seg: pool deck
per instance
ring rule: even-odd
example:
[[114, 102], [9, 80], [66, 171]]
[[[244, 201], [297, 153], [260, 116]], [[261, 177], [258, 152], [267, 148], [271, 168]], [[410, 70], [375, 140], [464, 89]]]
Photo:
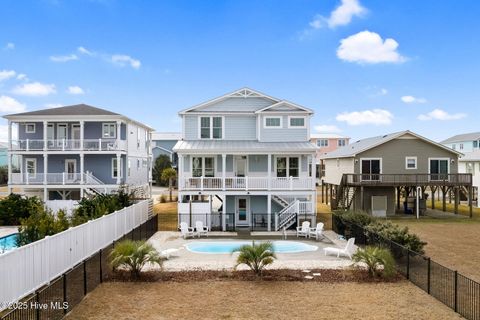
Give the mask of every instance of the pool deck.
[[[197, 253], [192, 252], [186, 249], [185, 245], [191, 242], [199, 241], [214, 241], [243, 240], [247, 239], [252, 240], [283, 240], [283, 235], [279, 232], [254, 232], [247, 236], [237, 237], [236, 233], [220, 232], [211, 232], [208, 237], [183, 240], [179, 232], [157, 232], [148, 241], [160, 252], [167, 249], [178, 249], [178, 251], [172, 254], [169, 259], [164, 262], [164, 270], [169, 271], [202, 270], [232, 270], [235, 264], [235, 261], [238, 254], [219, 254]], [[339, 239], [337, 235], [331, 231], [326, 231], [324, 240], [316, 241], [312, 239], [297, 238], [294, 233], [287, 234], [287, 241], [296, 241], [319, 247], [316, 251], [293, 253], [277, 253], [277, 260], [268, 268], [277, 269], [297, 269], [301, 270], [310, 269], [335, 269], [346, 268], [352, 264], [351, 260], [345, 257], [325, 256], [322, 248], [329, 247], [345, 247], [346, 241]], [[247, 269], [247, 266], [239, 266], [239, 270]]]
[[8, 236], [12, 234], [18, 233], [18, 227], [16, 226], [1, 226], [0, 229], [0, 238]]

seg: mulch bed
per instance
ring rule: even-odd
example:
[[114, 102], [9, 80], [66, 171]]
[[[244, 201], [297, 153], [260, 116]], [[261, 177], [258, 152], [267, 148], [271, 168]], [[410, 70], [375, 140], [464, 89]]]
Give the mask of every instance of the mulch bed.
[[[221, 270], [223, 271], [204, 270], [167, 272], [153, 271], [143, 272], [140, 278], [135, 280], [131, 276], [129, 272], [119, 270], [112, 273], [105, 281], [120, 282], [132, 282], [136, 281], [145, 282], [157, 282], [161, 281], [182, 282], [211, 281], [291, 281], [314, 282], [325, 282], [329, 283], [342, 282], [366, 282], [370, 283], [375, 282], [396, 282], [404, 279], [399, 273], [389, 279], [379, 278], [371, 278], [365, 270], [351, 269], [336, 270], [334, 269], [311, 269], [309, 273], [298, 270], [280, 269], [278, 270], [264, 270], [262, 276], [257, 276], [251, 271], [246, 270], [238, 271]], [[312, 276], [312, 279], [305, 278], [305, 276]], [[313, 273], [321, 273], [315, 277]]]

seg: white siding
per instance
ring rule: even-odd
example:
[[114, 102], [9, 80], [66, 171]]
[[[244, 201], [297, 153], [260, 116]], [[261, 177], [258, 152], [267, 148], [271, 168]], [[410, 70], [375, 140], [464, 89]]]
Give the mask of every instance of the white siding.
[[325, 164], [325, 176], [324, 181], [327, 183], [334, 184], [338, 185], [340, 182], [343, 174], [354, 173], [354, 158], [341, 158], [339, 159], [330, 159], [324, 160]]

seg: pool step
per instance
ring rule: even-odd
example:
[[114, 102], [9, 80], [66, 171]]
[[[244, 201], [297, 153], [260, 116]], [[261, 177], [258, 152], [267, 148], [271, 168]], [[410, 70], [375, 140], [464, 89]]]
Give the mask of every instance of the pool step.
[[243, 227], [238, 227], [236, 228], [237, 236], [240, 237], [250, 237], [251, 235], [250, 229], [249, 227], [241, 228]]

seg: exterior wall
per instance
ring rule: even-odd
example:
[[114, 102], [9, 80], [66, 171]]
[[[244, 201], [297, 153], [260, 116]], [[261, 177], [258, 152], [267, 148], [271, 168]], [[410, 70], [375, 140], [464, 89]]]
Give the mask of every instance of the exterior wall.
[[177, 140], [152, 140], [152, 147], [158, 146], [159, 147], [172, 151], [173, 148], [177, 142]]
[[307, 126], [306, 128], [288, 128], [288, 115], [281, 115], [282, 119], [282, 128], [264, 128], [264, 118], [270, 116], [270, 117], [275, 115], [269, 115], [262, 114], [260, 117], [260, 141], [265, 142], [298, 142], [309, 141], [308, 131], [309, 116], [305, 114], [300, 114], [297, 116], [306, 116], [306, 120], [305, 122]]
[[[106, 184], [116, 184], [117, 180], [112, 177], [112, 159], [117, 157], [114, 155], [96, 155], [86, 154], [84, 160], [84, 167], [85, 171], [89, 171], [96, 177]], [[121, 180], [122, 182], [125, 181], [126, 165], [125, 156], [122, 156], [123, 160], [123, 176]], [[76, 165], [79, 167], [79, 164]]]
[[[250, 204], [250, 213], [258, 214], [263, 213], [268, 213], [268, 197], [265, 195], [261, 195], [247, 196], [243, 195], [241, 196], [249, 198]], [[226, 213], [230, 214], [234, 214], [236, 206], [235, 200], [237, 196], [233, 195], [226, 195]], [[282, 210], [281, 206], [272, 200], [271, 206], [272, 214], [276, 213]]]
[[354, 173], [354, 158], [341, 158], [339, 159], [328, 159], [324, 160], [325, 166], [325, 176], [323, 180], [325, 182], [331, 184], [339, 185], [343, 174], [350, 173]]
[[127, 166], [127, 172], [126, 183], [130, 185], [139, 185], [137, 186], [148, 184], [149, 180], [149, 172], [147, 160], [143, 157], [128, 157]]
[[129, 155], [134, 155], [138, 157], [148, 157], [148, 147], [149, 149], [148, 140], [148, 133], [146, 129], [142, 127], [136, 125], [132, 123], [127, 124], [128, 150]]
[[241, 97], [230, 97], [230, 98], [217, 102], [209, 106], [204, 107], [198, 110], [204, 112], [229, 112], [227, 111], [235, 112], [241, 110], [250, 111], [254, 111], [272, 105], [273, 101], [268, 99], [257, 97], [249, 97], [248, 99]]
[[[39, 140], [43, 139], [43, 122], [28, 122], [24, 123], [19, 123], [18, 128], [19, 132], [18, 133], [19, 140], [24, 140], [28, 139], [35, 140]], [[102, 122], [84, 122], [84, 139], [98, 139], [103, 138], [102, 129], [103, 123], [116, 123], [116, 121], [106, 121]], [[67, 139], [73, 139], [72, 127], [75, 125], [79, 125], [79, 122], [50, 122], [49, 120], [48, 124], [52, 124], [54, 131], [54, 137], [57, 138], [57, 124], [67, 124]], [[35, 123], [35, 133], [26, 133], [26, 123]], [[126, 136], [126, 125], [122, 123], [121, 128], [121, 135], [120, 139], [125, 140]]]
[[[480, 188], [480, 160], [469, 160], [471, 161], [465, 160], [467, 161], [459, 161], [458, 170], [459, 173], [472, 173], [472, 185], [475, 187]], [[469, 166], [469, 170], [467, 170], [467, 165]]]
[[473, 145], [473, 141], [460, 141], [458, 142], [457, 142], [445, 144], [444, 145], [450, 148], [458, 151], [464, 153], [468, 153], [472, 152], [476, 150], [480, 150], [480, 147], [474, 148]]
[[[363, 158], [382, 158], [382, 174], [425, 174], [429, 173], [429, 158], [449, 158], [449, 173], [458, 173], [458, 156], [455, 154], [439, 147], [423, 141], [417, 138], [398, 138], [361, 153], [356, 156], [356, 160]], [[405, 160], [409, 156], [417, 156], [417, 169], [406, 169]], [[354, 173], [360, 173], [360, 160], [355, 163]]]
[[[257, 129], [256, 116], [252, 115], [224, 115], [224, 140], [256, 140], [257, 135], [256, 131]], [[185, 140], [199, 140], [199, 118], [202, 115], [184, 115], [185, 129]]]
[[35, 125], [35, 132], [33, 133], [26, 133], [26, 123], [19, 123], [18, 126], [18, 139], [20, 140], [24, 140], [28, 139], [33, 140], [39, 140], [43, 138], [43, 122], [27, 122], [30, 123], [34, 123]]
[[8, 151], [7, 149], [0, 149], [0, 167], [2, 166], [6, 166], [8, 163], [7, 157]]
[[[396, 199], [395, 194], [395, 187], [364, 187], [364, 210], [370, 213], [372, 212], [371, 207], [371, 200], [372, 196], [387, 196], [387, 215], [391, 215], [395, 214]], [[361, 210], [361, 199], [360, 190], [359, 188], [355, 197], [355, 208]]]

